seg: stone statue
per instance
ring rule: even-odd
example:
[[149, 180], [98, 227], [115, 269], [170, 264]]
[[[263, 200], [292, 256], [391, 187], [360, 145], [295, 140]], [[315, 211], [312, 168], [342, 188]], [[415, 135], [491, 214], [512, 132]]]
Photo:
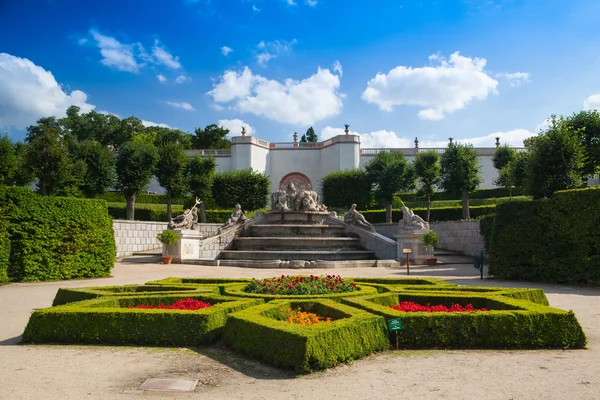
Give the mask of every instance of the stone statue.
[[368, 222], [366, 220], [363, 215], [359, 213], [356, 209], [357, 205], [353, 203], [350, 209], [344, 216], [344, 222], [348, 223], [369, 231], [374, 232], [376, 231], [374, 227]]
[[198, 219], [197, 206], [203, 202], [197, 199], [195, 205], [190, 209], [186, 209], [183, 214], [173, 217], [169, 223], [167, 229], [189, 229], [193, 230], [197, 229], [198, 225]]
[[403, 206], [401, 209], [403, 214], [403, 218], [399, 222], [399, 226], [401, 230], [429, 230], [429, 224], [407, 207]]
[[280, 211], [302, 211], [325, 212], [327, 211], [327, 207], [319, 203], [319, 196], [317, 192], [310, 190], [297, 190], [293, 182], [291, 182], [287, 185], [286, 190], [279, 190], [270, 194], [270, 200], [271, 210]]
[[296, 199], [294, 205], [294, 211], [319, 211], [318, 199], [318, 195], [315, 191], [304, 190], [296, 195]]
[[296, 197], [297, 195], [295, 186], [293, 182], [290, 182], [287, 186], [286, 190], [287, 200], [287, 209], [291, 210], [295, 210], [295, 205]]
[[227, 221], [220, 229], [221, 230], [228, 227], [239, 224], [244, 223], [247, 219], [243, 212], [241, 208], [241, 207], [240, 203], [236, 204], [234, 209], [231, 215]]

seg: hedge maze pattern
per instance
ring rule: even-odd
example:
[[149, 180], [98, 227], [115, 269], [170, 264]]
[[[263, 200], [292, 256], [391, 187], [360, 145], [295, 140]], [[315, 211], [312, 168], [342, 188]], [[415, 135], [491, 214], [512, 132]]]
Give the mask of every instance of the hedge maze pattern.
[[[65, 343], [128, 344], [174, 346], [196, 346], [221, 340], [238, 352], [280, 367], [293, 368], [300, 372], [322, 370], [391, 347], [386, 320], [401, 318], [403, 327], [398, 337], [401, 348], [483, 348], [490, 349], [585, 348], [586, 337], [573, 312], [550, 308], [543, 290], [490, 287], [460, 286], [436, 279], [408, 279], [346, 278], [360, 289], [356, 292], [311, 296], [296, 296], [249, 294], [243, 291], [249, 279], [169, 278], [140, 285], [60, 289], [51, 307], [33, 312], [22, 339], [29, 343]], [[456, 303], [490, 309], [486, 312], [458, 313], [405, 313], [389, 308], [403, 301], [449, 305]], [[333, 322], [306, 326], [279, 320], [275, 316], [280, 307], [300, 308], [333, 319]], [[163, 309], [138, 309], [137, 305], [171, 304], [186, 297], [212, 303], [212, 307], [194, 311]]]

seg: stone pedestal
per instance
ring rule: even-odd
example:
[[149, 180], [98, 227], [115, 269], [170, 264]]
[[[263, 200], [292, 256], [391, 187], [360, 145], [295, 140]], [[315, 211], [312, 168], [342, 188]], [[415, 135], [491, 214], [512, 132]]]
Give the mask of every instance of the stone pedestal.
[[169, 245], [163, 245], [163, 256], [173, 256], [173, 263], [181, 263], [186, 260], [194, 260], [199, 258], [200, 250], [200, 240], [203, 238], [199, 231], [186, 229], [184, 230], [176, 229], [175, 232], [181, 237], [175, 244]]
[[400, 230], [398, 234], [394, 235], [397, 241], [397, 260], [404, 263], [406, 259], [406, 254], [403, 254], [403, 248], [410, 248], [412, 252], [409, 257], [410, 261], [415, 264], [425, 264], [427, 258], [433, 257], [433, 249], [427, 247], [421, 242], [420, 237], [427, 231], [421, 230]]

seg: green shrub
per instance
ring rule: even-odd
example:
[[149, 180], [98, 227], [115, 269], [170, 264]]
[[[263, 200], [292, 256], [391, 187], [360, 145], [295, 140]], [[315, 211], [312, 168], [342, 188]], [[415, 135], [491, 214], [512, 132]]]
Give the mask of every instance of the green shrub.
[[[310, 300], [308, 301], [274, 301], [267, 304], [247, 309], [230, 315], [223, 333], [224, 340], [238, 351], [249, 356], [263, 360], [277, 366], [291, 367], [300, 372], [308, 372], [327, 368], [365, 356], [375, 351], [387, 349], [388, 345], [383, 318], [328, 300]], [[281, 307], [301, 308], [306, 311], [314, 312], [322, 316], [334, 318], [333, 322], [307, 326], [278, 320], [271, 315]]]
[[[470, 199], [506, 198], [518, 196], [526, 196], [527, 194], [525, 190], [520, 188], [513, 188], [512, 192], [507, 188], [492, 188], [490, 189], [478, 189], [469, 193]], [[461, 200], [461, 193], [445, 192], [437, 192], [431, 195], [431, 201], [446, 200]], [[425, 196], [419, 196], [415, 193], [401, 193], [400, 196], [404, 202], [421, 201], [425, 200]]]
[[[166, 194], [157, 195], [145, 194], [137, 194], [136, 197], [136, 203], [145, 204], [167, 204], [167, 198]], [[110, 203], [113, 202], [124, 203], [126, 199], [124, 194], [120, 192], [108, 192], [103, 194], [96, 196], [97, 199], [101, 199], [105, 200]], [[172, 204], [177, 205], [183, 205], [186, 198], [172, 198]]]
[[373, 200], [372, 195], [371, 183], [367, 177], [365, 171], [357, 169], [345, 170], [332, 172], [323, 177], [321, 183], [321, 191], [323, 198], [323, 203], [331, 208], [338, 208], [349, 209], [352, 203], [357, 204], [358, 209], [365, 209], [369, 207]]
[[219, 294], [219, 288], [215, 284], [214, 286], [208, 285], [201, 287], [170, 286], [164, 285], [158, 286], [144, 285], [129, 285], [125, 286], [112, 286], [100, 287], [78, 288], [59, 288], [51, 306], [55, 306], [106, 296], [127, 296], [154, 295], [158, 292], [163, 292], [160, 294], [173, 294], [179, 292], [185, 292], [186, 294], [192, 292]]
[[[0, 217], [0, 283], [8, 281], [8, 269], [10, 257], [10, 249], [11, 245], [10, 238], [8, 231], [8, 221]], [[3, 214], [3, 212], [0, 207], [0, 213]]]
[[172, 230], [168, 229], [164, 230], [156, 236], [157, 240], [163, 244], [168, 245], [170, 245], [176, 243], [179, 239], [179, 235]]
[[583, 189], [558, 192], [550, 199], [533, 201], [524, 203], [505, 203], [498, 206], [489, 245], [490, 275], [504, 279], [570, 284], [600, 285], [600, 267], [597, 259], [600, 249], [600, 188]]
[[439, 242], [439, 236], [436, 230], [429, 230], [423, 234], [420, 239], [425, 246], [428, 247], [432, 247], [436, 246]]
[[36, 194], [31, 189], [16, 187], [0, 187], [0, 203], [4, 206], [11, 245], [8, 272], [9, 279], [16, 281], [39, 281], [97, 277], [108, 276], [114, 264], [116, 253], [111, 219], [107, 212], [106, 202], [102, 200], [54, 197], [43, 197]]
[[[567, 312], [527, 301], [501, 297], [481, 297], [472, 294], [458, 295], [423, 293], [387, 293], [363, 298], [344, 298], [342, 302], [362, 309], [374, 314], [383, 316], [387, 320], [401, 317], [403, 327], [398, 336], [399, 344], [405, 348], [518, 348], [584, 348], [587, 341], [583, 330], [572, 311]], [[400, 312], [389, 307], [403, 301], [411, 301], [421, 304], [429, 303], [450, 306], [455, 303], [465, 306], [470, 303], [476, 308], [489, 308], [489, 312], [453, 313]]]
[[253, 211], [264, 207], [267, 205], [270, 188], [270, 178], [263, 173], [256, 172], [251, 169], [231, 171], [215, 174], [212, 188], [213, 196], [217, 205], [221, 208], [233, 209], [236, 203], [239, 203], [244, 211]]
[[[470, 199], [469, 203], [470, 207], [474, 206], [495, 205], [511, 201], [530, 201], [532, 197], [526, 196], [512, 197], [512, 198], [508, 197], [496, 198], [482, 198]], [[431, 208], [456, 207], [462, 207], [462, 200], [437, 200], [431, 202]], [[416, 208], [423, 208], [427, 206], [426, 201], [407, 201], [403, 203], [411, 209]], [[401, 208], [401, 203], [399, 199], [395, 199], [393, 204], [395, 208]]]
[[480, 223], [479, 227], [480, 235], [484, 237], [484, 241], [485, 253], [489, 253], [490, 249], [490, 245], [492, 238], [494, 224], [495, 218], [495, 214], [491, 214], [485, 215], [479, 218]]
[[[431, 208], [430, 221], [434, 222], [445, 221], [454, 221], [462, 219], [462, 211], [461, 207], [446, 207], [442, 208]], [[385, 210], [369, 210], [367, 211], [361, 211], [366, 220], [372, 223], [385, 223]], [[494, 213], [496, 206], [492, 205], [487, 206], [474, 206], [470, 207], [470, 212], [471, 218], [477, 218], [481, 216]], [[392, 212], [392, 220], [395, 221], [402, 219], [402, 213], [400, 209], [394, 209]], [[426, 209], [418, 208], [411, 211], [425, 219], [426, 216]]]
[[[200, 345], [212, 342], [220, 336], [228, 314], [261, 303], [261, 300], [231, 299], [215, 295], [193, 295], [171, 294], [159, 296], [134, 296], [122, 297], [114, 296], [82, 301], [65, 305], [38, 310], [33, 312], [23, 334], [23, 341], [27, 343], [81, 343], [186, 346]], [[195, 311], [152, 309], [135, 309], [136, 305], [156, 305], [162, 303], [167, 305], [186, 297], [211, 302], [211, 307]]]

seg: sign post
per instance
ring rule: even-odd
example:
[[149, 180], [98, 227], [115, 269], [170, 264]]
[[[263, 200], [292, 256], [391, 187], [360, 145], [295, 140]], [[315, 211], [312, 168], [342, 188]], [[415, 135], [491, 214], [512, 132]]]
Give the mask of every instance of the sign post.
[[403, 329], [401, 318], [397, 318], [395, 319], [391, 319], [387, 321], [388, 323], [388, 328], [390, 332], [395, 332], [396, 344], [396, 349], [397, 351], [399, 347], [398, 344], [398, 331]]
[[483, 252], [481, 252], [481, 257], [475, 257], [474, 262], [474, 267], [478, 270], [480, 271], [480, 276], [482, 281], [483, 279], [483, 271], [484, 261]]
[[410, 248], [403, 248], [402, 251], [405, 255], [406, 253], [406, 261], [407, 275], [409, 275], [409, 268], [410, 266], [409, 257], [412, 252], [412, 249]]

